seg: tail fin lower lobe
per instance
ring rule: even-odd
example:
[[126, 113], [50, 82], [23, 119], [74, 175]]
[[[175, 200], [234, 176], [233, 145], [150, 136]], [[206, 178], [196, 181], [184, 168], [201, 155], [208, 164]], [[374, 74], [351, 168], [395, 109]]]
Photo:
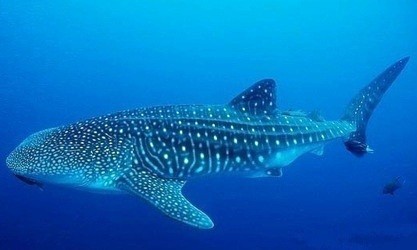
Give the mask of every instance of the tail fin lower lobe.
[[366, 143], [366, 129], [369, 119], [377, 105], [381, 100], [383, 95], [389, 88], [408, 62], [409, 57], [405, 57], [392, 65], [379, 75], [369, 84], [360, 91], [351, 101], [347, 107], [343, 116], [342, 115], [342, 120], [352, 123], [356, 127], [356, 131], [351, 133], [345, 142], [345, 145], [347, 149], [357, 156], [362, 156], [366, 153], [373, 152]]

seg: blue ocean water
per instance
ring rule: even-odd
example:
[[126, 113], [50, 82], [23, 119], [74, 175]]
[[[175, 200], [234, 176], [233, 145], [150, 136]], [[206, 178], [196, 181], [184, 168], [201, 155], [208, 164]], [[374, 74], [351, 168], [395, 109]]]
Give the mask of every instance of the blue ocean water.
[[[0, 2], [0, 249], [393, 249], [414, 249], [417, 244], [417, 142], [417, 102], [415, 98], [417, 73], [417, 3], [413, 1], [177, 1], [91, 1], [41, 1], [18, 0]], [[323, 157], [307, 154], [285, 169], [283, 178], [241, 178], [217, 176], [194, 179], [185, 184], [184, 194], [195, 204], [210, 215], [216, 224], [212, 230], [199, 230], [169, 219], [143, 201], [127, 195], [102, 195], [47, 185], [44, 191], [24, 184], [11, 175], [4, 160], [14, 147], [32, 132], [120, 110], [146, 106], [172, 104], [225, 104], [254, 82], [263, 78], [275, 78], [278, 83], [278, 101], [280, 109], [320, 110], [327, 119], [337, 119], [356, 92], [392, 63], [405, 56], [411, 56], [410, 62], [375, 111], [368, 128], [369, 143], [377, 152], [359, 159], [349, 154], [339, 140], [328, 144]], [[402, 176], [407, 182], [394, 196], [382, 195], [382, 187], [397, 176]]]

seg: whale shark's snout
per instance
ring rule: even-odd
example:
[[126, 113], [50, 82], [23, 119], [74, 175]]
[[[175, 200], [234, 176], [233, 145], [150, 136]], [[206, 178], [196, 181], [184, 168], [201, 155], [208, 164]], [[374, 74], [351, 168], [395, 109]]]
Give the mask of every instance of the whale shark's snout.
[[27, 176], [33, 175], [34, 169], [34, 165], [33, 159], [35, 159], [34, 154], [34, 150], [29, 147], [22, 145], [23, 143], [14, 150], [12, 152], [6, 159], [6, 163], [8, 167], [12, 172], [15, 177], [24, 183], [32, 186], [36, 186], [43, 190], [43, 185], [41, 182], [31, 178]]
[[18, 174], [21, 165], [18, 154], [16, 151], [16, 149], [13, 151], [12, 151], [6, 159], [6, 164], [7, 166], [14, 175]]
[[6, 160], [6, 163], [11, 172], [21, 180], [30, 180], [34, 181], [37, 175], [43, 174], [47, 174], [47, 169], [52, 165], [50, 160], [52, 155], [48, 151], [51, 146], [48, 146], [48, 142], [53, 135], [54, 129], [48, 129], [36, 133], [32, 135], [27, 138], [10, 153]]
[[35, 158], [34, 156], [36, 153], [28, 147], [24, 145], [25, 141], [24, 142], [14, 149], [9, 155], [6, 159], [6, 163], [8, 167], [13, 174], [16, 175], [23, 176], [32, 172], [33, 170], [33, 163]]
[[[123, 140], [114, 140], [112, 136], [106, 137], [107, 134], [99, 133], [101, 127], [91, 125], [83, 123], [79, 123], [75, 125], [65, 126], [44, 130], [33, 134], [28, 137], [10, 153], [6, 160], [7, 166], [15, 176], [26, 184], [40, 186], [40, 183], [51, 184], [59, 184], [74, 187], [79, 187], [97, 189], [106, 189], [106, 191], [115, 191], [112, 178], [116, 178], [123, 169], [125, 162], [129, 162], [129, 155], [126, 153], [119, 153], [118, 150], [124, 142]], [[110, 170], [106, 171], [105, 166], [115, 166]], [[109, 140], [105, 144], [103, 141], [103, 137]]]

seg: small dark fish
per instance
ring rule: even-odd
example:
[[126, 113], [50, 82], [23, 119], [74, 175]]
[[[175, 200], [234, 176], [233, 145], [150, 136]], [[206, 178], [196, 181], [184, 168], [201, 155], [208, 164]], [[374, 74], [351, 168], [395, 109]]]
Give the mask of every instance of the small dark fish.
[[43, 191], [43, 184], [32, 179], [19, 175], [17, 175], [15, 174], [16, 177], [23, 182], [27, 184], [32, 186], [36, 186], [41, 190]]
[[395, 191], [403, 186], [405, 182], [406, 181], [401, 179], [403, 178], [399, 177], [396, 177], [389, 183], [384, 186], [383, 190], [383, 194], [387, 194], [394, 195], [394, 193]]

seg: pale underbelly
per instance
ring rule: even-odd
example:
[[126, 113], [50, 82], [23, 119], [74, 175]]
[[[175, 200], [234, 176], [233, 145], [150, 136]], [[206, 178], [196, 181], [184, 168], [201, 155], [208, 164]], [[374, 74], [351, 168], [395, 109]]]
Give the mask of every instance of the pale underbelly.
[[285, 167], [289, 165], [295, 160], [302, 155], [309, 152], [313, 152], [322, 149], [323, 146], [324, 148], [324, 143], [319, 143], [315, 144], [312, 144], [301, 146], [294, 147], [282, 150], [280, 150], [276, 153], [272, 154], [267, 163], [266, 167]]

